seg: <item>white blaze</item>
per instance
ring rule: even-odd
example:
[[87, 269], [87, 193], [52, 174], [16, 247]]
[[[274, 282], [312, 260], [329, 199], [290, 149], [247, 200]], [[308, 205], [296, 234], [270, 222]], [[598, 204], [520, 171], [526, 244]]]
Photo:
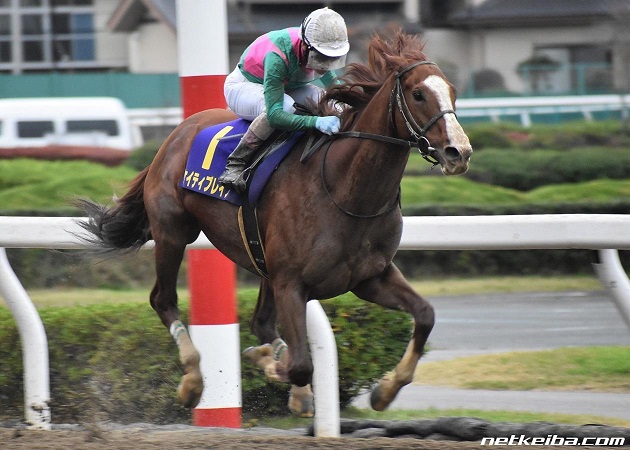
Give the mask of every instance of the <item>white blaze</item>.
[[[444, 79], [436, 75], [431, 75], [425, 79], [424, 83], [435, 95], [439, 104], [440, 110], [445, 110], [454, 109], [454, 105], [451, 96], [451, 92], [447, 83]], [[443, 117], [445, 121], [447, 134], [449, 139], [450, 146], [457, 148], [464, 147], [470, 147], [470, 143], [468, 138], [454, 114], [445, 114]]]

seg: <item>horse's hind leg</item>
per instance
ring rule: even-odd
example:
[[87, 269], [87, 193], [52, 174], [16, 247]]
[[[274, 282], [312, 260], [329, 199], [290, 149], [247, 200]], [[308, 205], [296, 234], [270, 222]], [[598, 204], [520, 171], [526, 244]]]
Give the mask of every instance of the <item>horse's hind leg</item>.
[[176, 288], [177, 284], [177, 277], [187, 243], [193, 240], [200, 230], [189, 229], [187, 233], [182, 220], [175, 228], [166, 228], [167, 231], [158, 230], [152, 225], [152, 234], [155, 240], [155, 255], [156, 281], [150, 296], [150, 302], [165, 326], [169, 329], [178, 346], [180, 360], [184, 373], [178, 391], [179, 401], [186, 407], [193, 408], [198, 404], [203, 390], [203, 381], [199, 366], [200, 359], [199, 354], [193, 345], [186, 328], [179, 318], [178, 300]]
[[262, 278], [254, 314], [250, 323], [250, 328], [252, 332], [259, 340], [260, 346], [247, 348], [243, 353], [249, 359], [264, 371], [267, 378], [272, 381], [279, 382], [287, 382], [288, 378], [286, 373], [278, 372], [278, 361], [286, 361], [288, 355], [286, 343], [280, 337], [277, 331], [276, 324], [276, 312], [273, 293], [266, 279]]
[[376, 388], [372, 391], [371, 400], [372, 408], [379, 411], [384, 410], [394, 399], [402, 387], [410, 383], [413, 379], [414, 372], [434, 323], [434, 312], [432, 306], [415, 292], [394, 264], [390, 264], [386, 271], [378, 277], [361, 282], [353, 291], [358, 297], [390, 309], [400, 309], [412, 314], [414, 321], [413, 336], [401, 360], [394, 370], [383, 377]]
[[[250, 347], [244, 351], [244, 355], [265, 372], [266, 377], [272, 381], [288, 381], [286, 370], [289, 354], [287, 345], [278, 334], [276, 324], [276, 312], [274, 295], [267, 280], [262, 279], [254, 315], [250, 323], [251, 332], [257, 336], [261, 345], [257, 347]], [[302, 387], [292, 384], [288, 406], [292, 413], [302, 417], [312, 417], [314, 413], [313, 393], [310, 384]]]

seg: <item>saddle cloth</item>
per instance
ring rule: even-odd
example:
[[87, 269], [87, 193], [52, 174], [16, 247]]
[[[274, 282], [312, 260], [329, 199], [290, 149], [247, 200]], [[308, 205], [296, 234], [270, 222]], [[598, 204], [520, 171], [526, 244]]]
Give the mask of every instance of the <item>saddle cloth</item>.
[[[225, 169], [228, 157], [235, 148], [251, 122], [242, 119], [238, 119], [233, 121], [212, 126], [201, 130], [194, 139], [190, 151], [184, 175], [180, 183], [180, 187], [202, 194], [232, 203], [241, 207], [244, 201], [238, 193], [223, 186], [217, 180]], [[293, 133], [276, 149], [259, 164], [257, 169], [249, 176], [253, 177], [249, 185], [248, 196], [247, 200], [250, 205], [255, 206], [259, 197], [271, 175], [290, 150], [302, 133]]]

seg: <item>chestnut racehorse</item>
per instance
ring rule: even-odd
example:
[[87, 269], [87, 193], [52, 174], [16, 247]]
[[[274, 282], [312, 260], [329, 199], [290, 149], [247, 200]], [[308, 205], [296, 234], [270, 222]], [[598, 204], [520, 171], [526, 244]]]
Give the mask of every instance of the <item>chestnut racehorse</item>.
[[[445, 175], [461, 174], [467, 170], [472, 148], [454, 113], [455, 91], [440, 69], [425, 56], [422, 43], [417, 37], [399, 32], [390, 41], [377, 36], [369, 42], [367, 64], [350, 64], [340, 82], [328, 90], [319, 105], [320, 113], [341, 115], [342, 131], [303, 162], [301, 156], [313, 132], [305, 134], [273, 174], [257, 205], [260, 234], [264, 243], [268, 279], [262, 279], [257, 308], [250, 326], [262, 345], [245, 352], [271, 379], [289, 381], [293, 384], [291, 409], [301, 415], [312, 415], [312, 403], [309, 398], [313, 367], [307, 347], [306, 304], [309, 299], [327, 299], [350, 291], [360, 298], [387, 308], [406, 311], [414, 318], [413, 335], [399, 364], [382, 378], [370, 397], [373, 409], [384, 410], [403, 386], [411, 382], [417, 364], [434, 323], [434, 313], [430, 304], [415, 292], [392, 261], [401, 239], [400, 183], [412, 148], [418, 148], [425, 158], [439, 165]], [[240, 266], [256, 273], [240, 234], [236, 206], [180, 187], [191, 143], [201, 129], [236, 118], [231, 111], [214, 109], [201, 112], [184, 120], [164, 142], [152, 163], [133, 180], [129, 191], [110, 208], [83, 199], [79, 204], [90, 219], [81, 225], [92, 234], [89, 238], [107, 250], [137, 249], [151, 239], [155, 242], [156, 281], [149, 298], [152, 306], [177, 342], [184, 373], [178, 392], [181, 403], [194, 408], [201, 396], [203, 383], [199, 367], [199, 355], [179, 318], [176, 280], [186, 247], [203, 232], [215, 247]], [[276, 319], [283, 332], [284, 343], [276, 330]]]

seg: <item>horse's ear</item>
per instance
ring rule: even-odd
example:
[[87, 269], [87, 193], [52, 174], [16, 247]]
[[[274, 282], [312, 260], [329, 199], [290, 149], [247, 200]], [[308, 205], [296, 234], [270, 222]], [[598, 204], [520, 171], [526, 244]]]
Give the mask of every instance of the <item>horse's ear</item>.
[[389, 52], [387, 43], [378, 35], [372, 39], [368, 48], [368, 63], [370, 68], [377, 73], [390, 73], [393, 69], [393, 64], [391, 64], [387, 56]]

